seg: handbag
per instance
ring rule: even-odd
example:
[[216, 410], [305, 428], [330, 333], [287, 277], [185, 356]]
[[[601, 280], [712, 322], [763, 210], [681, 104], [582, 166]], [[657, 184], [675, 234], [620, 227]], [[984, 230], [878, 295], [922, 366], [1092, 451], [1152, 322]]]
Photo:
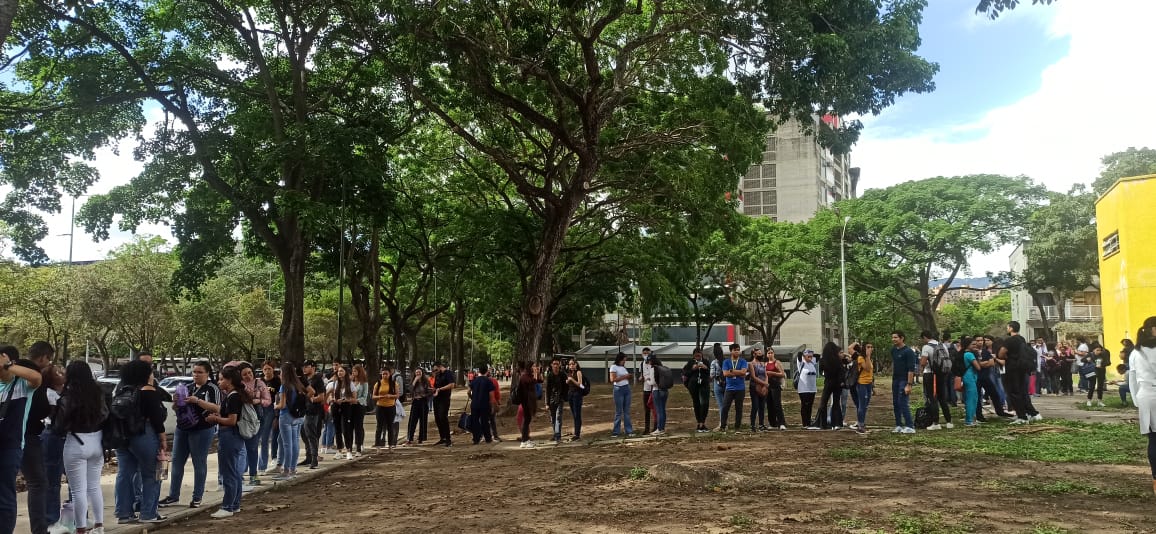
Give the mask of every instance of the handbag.
[[954, 390], [961, 393], [964, 389], [962, 377], [958, 376], [954, 376]]

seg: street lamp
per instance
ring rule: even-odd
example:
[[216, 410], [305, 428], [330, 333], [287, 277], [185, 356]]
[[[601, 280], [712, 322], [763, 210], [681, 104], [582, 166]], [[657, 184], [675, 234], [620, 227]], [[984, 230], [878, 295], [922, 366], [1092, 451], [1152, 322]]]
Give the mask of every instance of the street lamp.
[[845, 237], [847, 225], [852, 218], [849, 216], [845, 216], [840, 241], [841, 288], [842, 300], [842, 346], [845, 350], [848, 345], [848, 314], [845, 257]]

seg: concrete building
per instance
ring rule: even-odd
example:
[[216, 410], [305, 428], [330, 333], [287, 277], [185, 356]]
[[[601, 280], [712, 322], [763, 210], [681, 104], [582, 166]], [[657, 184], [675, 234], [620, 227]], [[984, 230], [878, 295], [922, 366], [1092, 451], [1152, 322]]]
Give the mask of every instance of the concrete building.
[[[942, 309], [945, 305], [952, 304], [956, 304], [962, 301], [968, 300], [980, 302], [988, 300], [997, 296], [1005, 290], [996, 286], [978, 287], [974, 287], [968, 284], [961, 285], [953, 285], [951, 290], [945, 292], [937, 307], [937, 311]], [[933, 298], [948, 288], [944, 283], [931, 288], [930, 294]]]
[[[753, 217], [768, 217], [775, 221], [800, 222], [808, 220], [821, 208], [847, 198], [855, 198], [860, 169], [851, 167], [849, 155], [838, 156], [821, 146], [814, 135], [805, 133], [801, 124], [791, 120], [768, 134], [762, 161], [751, 166], [738, 183], [741, 213]], [[783, 325], [778, 339], [769, 341], [776, 345], [806, 345], [817, 349], [827, 340], [840, 339], [838, 319], [829, 312], [827, 307], [821, 307], [807, 314], [796, 314]], [[838, 127], [838, 117], [816, 117], [814, 126], [816, 130], [821, 120]], [[751, 331], [753, 341], [758, 341], [756, 332]]]
[[1156, 248], [1151, 241], [1156, 232], [1156, 212], [1151, 208], [1156, 198], [1156, 175], [1122, 178], [1098, 199], [1096, 206], [1097, 237], [1100, 244], [1100, 295], [1105, 306], [1103, 312], [1103, 329], [1105, 345], [1115, 356], [1122, 339], [1136, 340], [1137, 329], [1147, 317], [1156, 315]]
[[[1030, 339], [1041, 337], [1052, 341], [1056, 337], [1044, 330], [1044, 317], [1052, 330], [1059, 322], [1096, 324], [1102, 320], [1102, 310], [1100, 294], [1093, 286], [1081, 292], [1076, 292], [1059, 303], [1051, 291], [1040, 292], [1036, 297], [1041, 300], [1044, 315], [1030, 293], [1021, 287], [1011, 290], [1012, 319], [1021, 323], [1021, 334]], [[1010, 268], [1013, 275], [1022, 274], [1027, 268], [1027, 257], [1022, 243], [1013, 250], [1010, 259]]]

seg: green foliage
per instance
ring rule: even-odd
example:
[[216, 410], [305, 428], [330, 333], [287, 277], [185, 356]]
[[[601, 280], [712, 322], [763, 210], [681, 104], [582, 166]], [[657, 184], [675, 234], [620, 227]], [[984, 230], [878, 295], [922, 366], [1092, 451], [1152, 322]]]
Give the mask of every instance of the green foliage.
[[628, 474], [628, 478], [631, 480], [643, 480], [647, 479], [648, 475], [648, 468], [641, 466], [632, 467]]
[[1031, 530], [1027, 531], [1030, 534], [1072, 534], [1072, 531], [1062, 527], [1049, 523], [1040, 523], [1033, 526]]
[[1004, 493], [1034, 493], [1051, 496], [1066, 495], [1101, 495], [1117, 499], [1136, 498], [1146, 498], [1151, 495], [1150, 491], [1139, 488], [1118, 488], [1104, 487], [1081, 481], [1058, 480], [1044, 481], [1017, 479], [1010, 480], [1004, 479], [996, 479], [982, 482], [983, 487]]
[[740, 513], [732, 515], [729, 521], [730, 525], [742, 529], [748, 528], [754, 525], [755, 523], [754, 519], [747, 515]]
[[[1014, 10], [1023, 0], [980, 0], [975, 12], [985, 14], [993, 20], [997, 18], [1006, 11]], [[1031, 0], [1031, 5], [1049, 5], [1056, 0]]]
[[974, 532], [974, 527], [967, 522], [949, 523], [939, 512], [924, 513], [917, 515], [912, 515], [900, 512], [890, 515], [897, 534], [952, 534], [970, 532]]
[[943, 433], [921, 432], [904, 441], [895, 436], [884, 436], [883, 440], [909, 443], [915, 447], [954, 451], [959, 454], [979, 454], [1033, 461], [1105, 464], [1139, 464], [1145, 459], [1146, 440], [1135, 431], [1135, 426], [1127, 424], [1096, 424], [1057, 420], [1048, 422], [1055, 431], [1016, 432], [1003, 425], [989, 425]]
[[1156, 174], [1156, 149], [1128, 147], [1128, 149], [1105, 156], [1102, 160], [1103, 168], [1100, 175], [1092, 184], [1093, 193], [1098, 196], [1104, 193], [1121, 178], [1145, 175]]
[[951, 332], [956, 339], [960, 335], [989, 334], [998, 335], [1005, 333], [1006, 324], [1011, 320], [1011, 298], [1009, 292], [1003, 292], [995, 297], [982, 301], [976, 301], [968, 299], [945, 305], [939, 311], [939, 325], [943, 332]]

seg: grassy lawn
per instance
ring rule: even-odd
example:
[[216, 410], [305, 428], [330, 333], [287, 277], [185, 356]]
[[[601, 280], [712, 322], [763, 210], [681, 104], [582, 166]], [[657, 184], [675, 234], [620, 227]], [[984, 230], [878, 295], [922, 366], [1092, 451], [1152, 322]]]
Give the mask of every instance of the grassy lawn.
[[1093, 399], [1093, 406], [1090, 407], [1086, 405], [1087, 401], [1086, 397], [1078, 397], [1074, 407], [1084, 411], [1135, 411], [1136, 407], [1129, 402], [1128, 404], [1123, 404], [1118, 396], [1114, 394], [1110, 397], [1106, 394], [1103, 401], [1105, 405], [1104, 407], [1098, 407]]

